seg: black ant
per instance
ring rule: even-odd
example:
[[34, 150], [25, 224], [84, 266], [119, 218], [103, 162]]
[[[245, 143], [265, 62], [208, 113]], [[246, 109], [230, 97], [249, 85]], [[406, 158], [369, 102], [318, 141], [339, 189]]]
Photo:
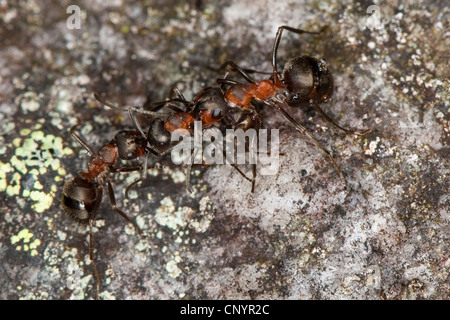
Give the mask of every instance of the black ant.
[[[214, 127], [222, 128], [222, 121], [226, 121], [227, 125], [233, 124], [233, 127], [245, 129], [260, 123], [260, 119], [256, 120], [254, 114], [250, 120], [245, 112], [239, 112], [241, 116], [230, 121], [229, 112], [229, 105], [224, 99], [223, 93], [220, 88], [214, 87], [204, 88], [192, 101], [188, 101], [176, 87], [171, 89], [171, 93], [175, 93], [177, 97], [162, 101], [152, 103], [153, 107], [152, 110], [145, 110], [139, 107], [128, 107], [119, 108], [110, 103], [103, 100], [98, 94], [94, 94], [95, 98], [101, 103], [109, 107], [123, 109], [127, 109], [136, 129], [148, 143], [148, 150], [160, 157], [167, 155], [177, 143], [171, 140], [172, 133], [180, 129], [186, 130], [192, 135], [194, 132], [194, 122], [199, 120], [202, 124], [202, 128], [203, 132]], [[133, 112], [137, 112], [153, 116], [147, 133], [144, 133]], [[253, 179], [248, 178], [233, 162], [228, 161], [232, 167], [238, 171], [244, 178], [252, 183], [252, 193], [254, 189], [254, 182], [255, 170], [253, 170]], [[186, 186], [188, 192], [191, 192], [190, 183], [190, 176], [191, 164], [189, 164], [187, 169]], [[174, 113], [165, 113], [157, 112], [165, 107], [171, 109]], [[126, 194], [128, 190], [141, 180], [141, 179], [127, 187]], [[184, 105], [184, 109], [180, 108], [173, 103], [180, 103]], [[196, 150], [192, 152], [192, 158], [195, 158]]]
[[95, 263], [93, 251], [94, 249], [94, 239], [92, 230], [102, 199], [103, 189], [103, 185], [106, 181], [110, 202], [113, 209], [128, 222], [132, 224], [139, 234], [143, 233], [136, 223], [132, 220], [121, 210], [117, 207], [113, 188], [109, 176], [111, 172], [128, 172], [141, 170], [146, 172], [147, 168], [147, 160], [143, 166], [127, 167], [114, 167], [118, 159], [127, 160], [137, 159], [147, 153], [146, 145], [147, 141], [136, 131], [119, 131], [111, 142], [101, 147], [97, 153], [79, 136], [74, 132], [77, 126], [73, 126], [70, 130], [71, 136], [85, 148], [92, 159], [87, 166], [87, 171], [79, 171], [80, 176], [74, 177], [65, 181], [61, 202], [64, 212], [72, 219], [81, 224], [89, 226], [89, 257], [93, 265], [94, 272], [96, 279], [96, 290], [98, 299], [100, 288], [100, 277]]
[[[281, 112], [282, 116], [315, 145], [325, 153], [333, 164], [342, 180], [346, 182], [342, 172], [330, 152], [319, 143], [306, 128], [297, 122], [283, 107], [288, 106], [297, 106], [303, 102], [308, 102], [313, 105], [326, 120], [345, 132], [349, 134], [365, 135], [369, 130], [362, 132], [343, 128], [335, 122], [320, 108], [318, 104], [327, 101], [333, 93], [333, 81], [332, 76], [324, 60], [318, 60], [309, 56], [300, 56], [290, 59], [285, 65], [281, 75], [277, 69], [277, 52], [281, 38], [284, 29], [296, 33], [318, 34], [322, 31], [312, 32], [285, 26], [280, 26], [275, 37], [272, 53], [272, 78], [260, 81], [256, 81], [246, 70], [239, 67], [232, 61], [225, 62], [219, 69], [230, 67], [232, 71], [238, 72], [248, 83], [244, 84], [228, 79], [229, 71], [223, 78], [216, 80], [225, 92], [224, 97], [231, 107], [247, 110], [251, 110], [251, 104], [252, 98], [266, 105], [274, 107]], [[226, 91], [225, 86], [229, 86]]]

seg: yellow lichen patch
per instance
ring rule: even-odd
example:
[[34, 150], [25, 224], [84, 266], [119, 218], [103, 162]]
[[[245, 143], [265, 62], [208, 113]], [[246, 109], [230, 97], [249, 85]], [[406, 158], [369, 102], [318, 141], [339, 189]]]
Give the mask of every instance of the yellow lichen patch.
[[20, 191], [20, 187], [19, 185], [11, 186], [13, 185], [8, 185], [6, 189], [6, 193], [10, 196], [19, 195]]
[[19, 242], [21, 240], [23, 240], [24, 243], [29, 243], [30, 239], [34, 236], [33, 235], [27, 228], [23, 229], [16, 235], [11, 236], [10, 241], [11, 239], [11, 244], [15, 244]]
[[69, 155], [73, 154], [73, 150], [70, 148], [67, 147], [62, 150], [62, 151], [64, 155]]
[[[11, 236], [10, 240], [13, 245], [17, 244], [16, 249], [18, 251], [22, 251], [26, 252], [30, 251], [30, 255], [35, 257], [38, 253], [37, 249], [41, 244], [41, 240], [39, 239], [35, 239], [35, 240], [31, 242], [31, 238], [33, 237], [33, 233], [31, 233], [27, 228], [23, 229], [16, 235]], [[23, 245], [19, 244], [22, 240]]]
[[65, 176], [67, 174], [66, 170], [62, 167], [60, 167], [59, 169], [58, 167], [58, 171], [57, 169], [59, 175], [61, 176]]
[[60, 167], [60, 160], [58, 159], [48, 159], [50, 160], [46, 161], [46, 166], [50, 166], [53, 171], [57, 171]]
[[16, 147], [19, 147], [21, 143], [22, 139], [20, 138], [15, 138], [12, 143], [14, 143], [12, 144]]
[[28, 136], [31, 132], [32, 131], [28, 128], [25, 128], [21, 129], [19, 133], [20, 133], [20, 135], [24, 136]]
[[40, 170], [39, 170], [35, 168], [34, 168], [30, 170], [29, 173], [34, 176], [36, 176], [40, 174], [41, 173]]
[[30, 192], [30, 199], [36, 202], [36, 203], [32, 205], [32, 207], [36, 212], [41, 213], [48, 209], [52, 205], [53, 201], [53, 193], [48, 194], [44, 192], [34, 190]]
[[41, 241], [40, 239], [36, 239], [31, 243], [30, 244], [30, 249], [36, 249], [40, 244], [41, 246]]
[[[48, 187], [40, 182], [40, 176], [46, 174], [51, 170], [57, 173], [54, 181], [61, 181], [67, 172], [61, 167], [60, 157], [66, 154], [71, 154], [74, 152], [69, 148], [63, 148], [63, 141], [61, 137], [57, 137], [51, 134], [46, 135], [43, 131], [38, 130], [41, 126], [37, 124], [34, 131], [26, 128], [20, 130], [20, 135], [25, 138], [18, 138], [14, 139], [15, 153], [10, 159], [9, 164], [0, 163], [0, 191], [5, 191], [10, 196], [15, 196], [21, 194], [26, 197], [35, 202], [31, 207], [37, 212], [41, 213], [48, 209], [53, 203], [53, 198], [57, 191], [57, 187], [52, 185], [50, 192], [43, 192], [48, 191]], [[24, 190], [21, 190], [21, 178], [27, 173], [27, 181], [34, 181], [32, 186], [27, 185]], [[7, 173], [14, 172], [10, 181], [7, 180]]]
[[21, 175], [17, 172], [15, 172], [12, 177], [11, 182], [7, 187], [6, 189], [6, 193], [10, 196], [12, 196], [19, 195], [20, 191], [20, 181]]
[[32, 256], [36, 256], [38, 254], [37, 247], [41, 245], [41, 241], [40, 239], [36, 239], [31, 243], [30, 243], [29, 247], [31, 251], [30, 250], [30, 255]]
[[34, 186], [32, 186], [36, 189], [41, 190], [43, 189], [43, 186], [39, 181], [35, 181]]
[[8, 184], [7, 185], [6, 174], [13, 171], [13, 169], [9, 163], [4, 163], [0, 161], [0, 192], [5, 192]]
[[[45, 136], [43, 131], [39, 131], [39, 130], [37, 131], [33, 131], [31, 135], [31, 138], [34, 140], [39, 141], [43, 140], [43, 139]], [[49, 136], [53, 136], [54, 137], [53, 135], [49, 135]]]
[[28, 156], [30, 153], [30, 152], [39, 150], [39, 146], [36, 141], [32, 138], [27, 138], [26, 140], [25, 138], [22, 144], [22, 145], [17, 148], [16, 147], [15, 153], [17, 156], [24, 157]]
[[21, 172], [22, 174], [26, 174], [28, 170], [27, 169], [25, 162], [18, 159], [18, 157], [14, 155], [14, 156], [11, 157], [10, 162], [11, 164], [16, 170], [17, 171]]

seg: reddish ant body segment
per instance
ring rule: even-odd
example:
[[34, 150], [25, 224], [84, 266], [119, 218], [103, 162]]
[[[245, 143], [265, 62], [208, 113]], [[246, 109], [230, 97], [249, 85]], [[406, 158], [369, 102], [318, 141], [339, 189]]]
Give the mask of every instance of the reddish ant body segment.
[[[113, 187], [110, 178], [110, 173], [141, 171], [141, 177], [129, 185], [125, 191], [126, 199], [130, 189], [147, 177], [149, 155], [164, 157], [177, 145], [178, 141], [172, 141], [172, 134], [178, 130], [187, 130], [190, 134], [194, 133], [194, 121], [201, 121], [203, 131], [213, 135], [213, 130], [222, 132], [227, 129], [260, 130], [262, 122], [261, 115], [255, 106], [257, 102], [277, 109], [285, 119], [327, 156], [346, 186], [346, 179], [331, 153], [303, 126], [286, 111], [286, 107], [297, 107], [309, 102], [328, 122], [348, 134], [363, 135], [371, 130], [360, 131], [343, 128], [338, 124], [320, 108], [318, 104], [329, 101], [334, 89], [333, 78], [324, 60], [305, 55], [292, 58], [285, 63], [281, 74], [277, 67], [277, 53], [284, 29], [299, 34], [318, 34], [323, 31], [312, 32], [281, 25], [277, 31], [272, 50], [272, 70], [269, 74], [271, 78], [256, 81], [250, 73], [266, 73], [242, 68], [232, 61], [225, 61], [218, 70], [228, 69], [223, 77], [217, 80], [218, 87], [206, 88], [196, 95], [192, 101], [188, 101], [176, 87], [172, 88], [169, 99], [152, 104], [152, 110], [145, 110], [140, 107], [117, 107], [94, 94], [95, 98], [105, 106], [127, 110], [136, 130], [123, 130], [118, 132], [111, 141], [103, 146], [96, 152], [75, 132], [76, 126], [70, 128], [70, 134], [88, 153], [91, 159], [84, 171], [79, 170], [79, 176], [68, 179], [64, 183], [61, 204], [64, 211], [72, 220], [89, 227], [89, 258], [92, 263], [95, 277], [97, 298], [100, 292], [100, 278], [94, 257], [94, 238], [93, 229], [103, 195], [103, 189], [106, 184], [112, 209], [134, 227], [139, 234], [143, 234], [139, 226], [121, 210], [117, 206]], [[242, 177], [251, 182], [251, 192], [255, 191], [256, 164], [252, 164], [252, 179], [248, 178], [233, 161], [225, 160], [240, 173]], [[152, 116], [148, 129], [145, 133], [135, 116], [136, 112]], [[143, 164], [131, 167], [116, 167], [118, 160], [136, 160], [142, 158]], [[228, 78], [231, 72], [237, 72], [246, 82], [242, 83]], [[186, 180], [186, 188], [191, 193], [190, 182], [191, 161], [188, 165]], [[193, 159], [200, 148], [194, 146], [192, 155]], [[160, 112], [164, 107], [171, 112]]]
[[312, 104], [326, 120], [348, 134], [365, 135], [369, 130], [362, 132], [343, 128], [334, 121], [319, 107], [319, 103], [327, 101], [333, 93], [333, 79], [324, 61], [308, 56], [303, 56], [292, 58], [285, 64], [282, 75], [277, 71], [277, 52], [281, 38], [284, 29], [299, 34], [305, 33], [312, 34], [317, 34], [321, 32], [311, 32], [286, 26], [279, 26], [274, 43], [272, 54], [272, 65], [273, 69], [272, 78], [257, 82], [247, 72], [232, 61], [225, 62], [220, 68], [231, 67], [232, 71], [238, 72], [248, 83], [241, 83], [228, 79], [229, 71], [223, 78], [216, 80], [224, 91], [225, 86], [229, 86], [224, 93], [225, 100], [232, 106], [246, 110], [248, 105], [253, 99], [258, 100], [269, 106], [275, 107], [283, 116], [289, 122], [312, 143], [326, 154], [345, 184], [347, 184], [342, 172], [331, 153], [320, 144], [305, 127], [298, 123], [283, 107], [288, 106], [297, 106], [304, 101]]
[[[215, 126], [222, 130], [225, 124], [230, 127], [230, 122], [235, 126], [245, 125], [241, 128], [249, 127], [251, 122], [247, 119], [242, 119], [242, 116], [237, 120], [230, 121], [228, 112], [230, 111], [229, 105], [224, 99], [223, 93], [220, 88], [214, 87], [209, 87], [204, 89], [191, 101], [186, 100], [182, 94], [176, 87], [170, 91], [177, 93], [177, 97], [163, 101], [153, 103], [154, 107], [151, 111], [142, 109], [138, 107], [117, 107], [112, 104], [101, 99], [98, 94], [94, 94], [96, 99], [104, 105], [109, 107], [128, 110], [131, 119], [137, 130], [148, 142], [148, 149], [154, 154], [160, 157], [167, 155], [176, 144], [171, 141], [171, 134], [180, 128], [188, 131], [192, 136], [195, 121], [201, 121], [203, 131]], [[149, 115], [153, 117], [148, 130], [147, 134], [143, 131], [134, 114], [136, 112]], [[254, 175], [252, 179], [248, 178], [235, 164], [227, 159], [228, 163], [241, 174], [244, 178], [252, 183], [252, 193], [254, 189], [255, 170], [251, 170]], [[190, 181], [190, 176], [191, 164], [189, 164], [187, 169], [186, 186], [188, 192], [191, 192]], [[165, 107], [175, 112], [173, 113], [163, 113], [157, 112]], [[181, 103], [185, 106], [184, 110], [173, 104], [174, 102]], [[127, 190], [134, 186], [138, 181], [127, 187]], [[195, 149], [193, 153], [194, 157], [197, 151]]]
[[100, 291], [100, 279], [97, 267], [94, 258], [94, 236], [92, 231], [102, 199], [103, 191], [103, 185], [106, 181], [110, 202], [113, 210], [128, 222], [132, 224], [139, 234], [143, 233], [136, 223], [132, 220], [121, 210], [117, 207], [113, 188], [109, 176], [110, 172], [127, 172], [143, 170], [146, 171], [147, 162], [145, 160], [145, 169], [141, 166], [129, 167], [114, 167], [114, 164], [120, 159], [127, 160], [134, 159], [146, 153], [145, 148], [146, 141], [135, 131], [119, 131], [111, 142], [101, 147], [97, 153], [79, 136], [75, 133], [76, 125], [69, 130], [72, 137], [84, 147], [92, 159], [87, 166], [87, 171], [79, 171], [80, 176], [69, 179], [65, 181], [61, 202], [64, 212], [72, 219], [81, 224], [89, 226], [89, 257], [92, 263], [96, 280], [96, 285], [97, 299]]

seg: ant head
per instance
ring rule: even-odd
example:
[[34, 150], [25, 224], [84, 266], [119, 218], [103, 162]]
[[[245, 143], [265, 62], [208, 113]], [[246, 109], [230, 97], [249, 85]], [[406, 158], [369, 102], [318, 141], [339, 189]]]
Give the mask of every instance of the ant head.
[[147, 135], [147, 139], [150, 145], [155, 148], [160, 152], [163, 152], [168, 149], [171, 143], [171, 133], [165, 129], [165, 122], [160, 118], [155, 118], [151, 123]]
[[89, 220], [93, 218], [101, 201], [101, 193], [96, 183], [88, 181], [80, 177], [75, 177], [68, 180], [66, 180], [64, 185], [61, 203], [65, 213], [73, 220], [82, 224], [88, 224]]
[[201, 119], [204, 124], [208, 124], [217, 122], [221, 120], [224, 116], [229, 108], [227, 103], [224, 99], [222, 92], [219, 88], [208, 88], [202, 91], [195, 99], [195, 109], [200, 115]]
[[333, 94], [333, 82], [331, 74], [328, 69], [324, 60], [318, 60], [312, 57], [306, 56], [300, 56], [290, 60], [285, 64], [283, 72], [283, 81], [288, 92], [289, 102], [293, 104], [311, 100], [319, 103], [327, 100]]
[[140, 134], [136, 131], [124, 130], [119, 132], [115, 135], [114, 140], [115, 144], [117, 145], [119, 157], [124, 160], [129, 160], [136, 159], [142, 156], [146, 151], [147, 140]]

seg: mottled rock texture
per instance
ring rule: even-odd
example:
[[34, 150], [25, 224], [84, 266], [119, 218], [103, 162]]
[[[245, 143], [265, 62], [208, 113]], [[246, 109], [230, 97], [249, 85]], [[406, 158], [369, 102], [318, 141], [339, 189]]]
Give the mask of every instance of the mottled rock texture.
[[190, 98], [206, 86], [214, 85], [218, 74], [207, 68], [231, 59], [244, 67], [264, 71], [271, 71], [271, 49], [278, 25], [287, 25], [313, 31], [328, 26], [319, 36], [285, 33], [279, 49], [280, 68], [288, 58], [303, 54], [325, 59], [334, 75], [335, 90], [332, 100], [322, 106], [328, 114], [345, 127], [372, 130], [364, 137], [348, 135], [330, 125], [311, 107], [288, 110], [334, 155], [348, 182], [347, 192], [329, 159], [272, 109], [262, 110], [264, 128], [280, 129], [280, 165], [276, 176], [258, 176], [254, 195], [248, 182], [228, 166], [197, 168], [193, 173], [194, 193], [186, 193], [184, 169], [164, 159], [141, 186], [133, 190], [129, 201], [124, 198], [125, 187], [140, 176], [136, 173], [112, 175], [118, 203], [145, 231], [141, 237], [112, 210], [106, 195], [100, 210], [95, 241], [97, 262], [101, 279], [101, 299], [449, 299], [450, 191], [449, 10], [444, 1], [384, 1], [376, 4], [368, 1], [189, 1], [80, 1], [80, 30], [67, 27], [69, 1], [0, 1], [0, 292], [0, 299], [94, 299], [95, 284], [88, 256], [88, 228], [74, 224], [61, 210], [60, 199], [64, 181], [86, 166], [89, 156], [70, 136], [68, 129], [79, 122], [81, 134], [95, 149], [110, 141], [116, 131], [134, 127], [126, 114], [102, 107], [93, 97], [93, 92], [103, 93], [109, 100], [122, 105], [136, 105], [164, 99], [175, 84]]

